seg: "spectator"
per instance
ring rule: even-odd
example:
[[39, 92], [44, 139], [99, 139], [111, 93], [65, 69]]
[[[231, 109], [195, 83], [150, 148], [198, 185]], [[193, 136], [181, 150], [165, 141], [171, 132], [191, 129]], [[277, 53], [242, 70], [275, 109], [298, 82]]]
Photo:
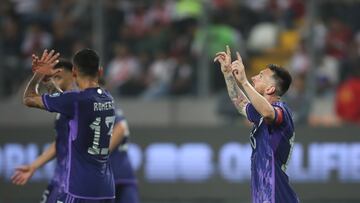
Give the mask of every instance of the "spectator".
[[29, 57], [34, 53], [39, 53], [43, 50], [47, 48], [50, 48], [52, 44], [52, 35], [44, 30], [39, 24], [34, 23], [29, 25], [26, 31], [24, 40], [22, 44], [22, 52], [24, 56]]
[[142, 3], [138, 3], [138, 4], [135, 8], [134, 12], [131, 12], [126, 18], [126, 22], [130, 29], [132, 34], [133, 35], [137, 38], [141, 39], [141, 38], [145, 37], [151, 25], [150, 19], [149, 19], [147, 15], [147, 11], [144, 4]]
[[309, 58], [309, 56], [305, 48], [305, 41], [303, 40], [301, 40], [297, 48], [290, 61], [290, 66], [292, 74], [299, 75], [302, 77], [304, 75], [308, 72], [310, 63]]
[[171, 23], [171, 15], [174, 9], [174, 5], [172, 1], [166, 0], [155, 0], [148, 12], [148, 17], [151, 23], [152, 22], [156, 22], [162, 25], [167, 25]]
[[352, 38], [352, 32], [350, 28], [338, 18], [331, 18], [329, 24], [329, 30], [326, 37], [326, 53], [338, 59], [342, 59], [346, 56], [347, 52], [347, 48], [349, 45]]
[[173, 76], [175, 68], [175, 64], [174, 60], [168, 57], [164, 51], [160, 51], [156, 54], [154, 62], [150, 65], [147, 76], [146, 80], [146, 84], [147, 86], [143, 94], [143, 98], [147, 100], [151, 100], [156, 99], [170, 95], [169, 94], [169, 93], [171, 85], [171, 80]]
[[[22, 64], [20, 58], [17, 56], [20, 52], [21, 39], [19, 30], [20, 30], [18, 25], [14, 18], [6, 18], [3, 22], [3, 26], [1, 30], [2, 34], [2, 40], [1, 46], [6, 47], [3, 51], [3, 57], [2, 61], [3, 69], [1, 76], [1, 85], [2, 93], [6, 96], [10, 96], [12, 92], [16, 91], [22, 81], [26, 76], [22, 68]], [[13, 77], [15, 75], [18, 77]]]
[[170, 94], [173, 95], [183, 95], [190, 94], [192, 90], [193, 86], [193, 70], [188, 61], [188, 60], [185, 55], [179, 55], [176, 59], [176, 63], [173, 76], [171, 80], [170, 90]]
[[138, 87], [140, 82], [141, 70], [139, 66], [139, 62], [137, 58], [131, 54], [127, 47], [121, 44], [116, 44], [114, 49], [115, 57], [110, 61], [106, 75], [108, 83], [108, 88], [113, 91], [121, 95], [134, 95], [138, 94]]
[[62, 57], [69, 58], [73, 55], [70, 54], [72, 53], [71, 48], [72, 45], [74, 40], [70, 34], [69, 30], [71, 30], [69, 26], [63, 21], [61, 21], [57, 20], [59, 21], [54, 21], [53, 26], [53, 43], [52, 47], [60, 53], [62, 54]]
[[360, 79], [358, 75], [357, 77], [353, 77], [347, 80], [343, 83], [342, 83], [338, 89], [336, 97], [336, 109], [338, 116], [346, 122], [360, 124], [360, 96], [359, 98], [360, 92]]

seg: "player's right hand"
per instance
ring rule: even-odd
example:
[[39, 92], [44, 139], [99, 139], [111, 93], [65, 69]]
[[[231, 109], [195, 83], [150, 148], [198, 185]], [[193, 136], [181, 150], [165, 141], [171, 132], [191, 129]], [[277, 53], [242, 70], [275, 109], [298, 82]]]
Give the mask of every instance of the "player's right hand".
[[28, 165], [24, 165], [16, 168], [14, 173], [12, 177], [11, 178], [13, 184], [18, 185], [25, 185], [32, 176], [34, 174], [35, 170], [32, 166]]
[[[40, 66], [39, 61], [39, 57], [34, 54], [32, 54], [32, 71], [34, 74], [39, 66]], [[42, 80], [43, 83], [48, 83], [50, 80], [51, 76], [44, 76]]]
[[216, 53], [216, 55], [214, 59], [214, 62], [218, 61], [220, 63], [222, 72], [225, 73], [231, 73], [231, 62], [232, 64], [231, 57], [231, 53], [230, 49], [228, 45], [226, 45], [226, 52], [220, 52]]
[[56, 51], [52, 50], [49, 52], [45, 49], [40, 59], [35, 55], [32, 55], [32, 70], [37, 73], [40, 73], [46, 76], [52, 76], [58, 72], [62, 70], [60, 69], [55, 69], [54, 71], [54, 66], [59, 62], [58, 57], [59, 59], [60, 54], [54, 52]]

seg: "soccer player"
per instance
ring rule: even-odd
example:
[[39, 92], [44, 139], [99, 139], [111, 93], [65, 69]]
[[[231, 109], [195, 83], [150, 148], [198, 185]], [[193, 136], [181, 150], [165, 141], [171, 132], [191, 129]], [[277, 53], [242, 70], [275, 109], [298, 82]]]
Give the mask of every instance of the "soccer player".
[[111, 202], [115, 197], [115, 192], [113, 174], [108, 161], [110, 138], [115, 120], [114, 102], [112, 96], [106, 91], [99, 87], [98, 81], [101, 71], [99, 64], [99, 58], [96, 52], [90, 49], [83, 49], [76, 53], [73, 59], [73, 74], [79, 91], [73, 91], [61, 93], [38, 95], [35, 90], [36, 82], [41, 80], [44, 75], [51, 76], [60, 71], [52, 69], [58, 62], [59, 54], [55, 54], [53, 50], [49, 53], [46, 49], [42, 56], [35, 65], [36, 72], [26, 87], [23, 98], [23, 102], [26, 106], [43, 109], [48, 111], [61, 113], [69, 119], [68, 150], [67, 162], [64, 181], [65, 193], [58, 196], [57, 203], [63, 203], [68, 202], [81, 203], [85, 202], [94, 203], [104, 203]]
[[[123, 112], [120, 108], [116, 108], [115, 115], [116, 113], [115, 124], [113, 130], [113, 134], [110, 141], [110, 148], [109, 146], [111, 152], [110, 157], [110, 163], [114, 174], [115, 188], [116, 197], [115, 199], [115, 203], [139, 203], [139, 197], [136, 178], [129, 159], [127, 151], [130, 133], [127, 121], [123, 114]], [[101, 86], [105, 86], [105, 81], [101, 79], [99, 82]]]
[[113, 135], [110, 142], [110, 148], [111, 152], [110, 157], [110, 162], [114, 175], [115, 186], [115, 190], [116, 196], [115, 203], [139, 203], [139, 198], [136, 178], [129, 159], [127, 151], [130, 132], [128, 126], [128, 124], [125, 118], [121, 109], [117, 108], [116, 111], [116, 116], [115, 123], [113, 131]]
[[[292, 118], [292, 114], [287, 104], [281, 101], [281, 97], [288, 89], [292, 80], [290, 74], [284, 69], [276, 65], [269, 65], [257, 75], [251, 78], [253, 84], [251, 85], [247, 78], [240, 54], [237, 52], [237, 60], [231, 62], [231, 53], [228, 45], [225, 52], [220, 52], [216, 54], [214, 61], [218, 61], [221, 65], [221, 69], [224, 75], [229, 95], [239, 113], [246, 117], [254, 126], [250, 134], [250, 142], [252, 147], [251, 164], [251, 179], [252, 199], [253, 203], [296, 203], [300, 201], [290, 185], [286, 170], [294, 142], [294, 126]], [[238, 83], [243, 88], [244, 92], [239, 88]]]
[[[121, 109], [117, 108], [116, 113], [115, 124], [113, 128], [113, 134], [110, 141], [110, 151], [112, 151], [110, 157], [111, 166], [114, 174], [116, 198], [115, 203], [135, 203], [139, 202], [137, 183], [135, 176], [128, 157], [127, 150], [130, 132], [128, 126], [128, 124]], [[16, 169], [16, 173], [13, 177], [13, 183], [19, 185], [24, 185], [31, 178], [35, 171], [54, 157], [56, 153], [57, 163], [54, 176], [49, 185], [43, 194], [42, 201], [48, 203], [55, 202], [56, 195], [63, 191], [63, 188], [59, 188], [65, 169], [66, 148], [67, 146], [65, 136], [57, 136], [56, 142], [52, 143], [49, 148], [30, 165], [21, 166]], [[60, 91], [69, 91], [75, 89], [73, 86], [72, 67], [71, 62], [65, 61], [60, 61], [54, 68], [60, 68], [64, 70], [58, 73], [51, 77]], [[57, 133], [68, 133], [68, 123], [61, 114], [58, 114], [55, 126]], [[104, 81], [100, 79], [99, 84], [104, 87]], [[63, 152], [59, 154], [57, 152]]]
[[[42, 196], [41, 203], [55, 203], [58, 195], [64, 192], [64, 184], [66, 167], [67, 147], [67, 139], [69, 131], [69, 119], [64, 115], [57, 113], [55, 123], [56, 139], [37, 159], [30, 164], [17, 167], [15, 172], [12, 178], [12, 182], [17, 185], [23, 185], [27, 183], [37, 169], [41, 167], [51, 160], [56, 156], [56, 165], [54, 175], [45, 191], [44, 191]], [[51, 81], [53, 81], [59, 90], [68, 91], [73, 90], [72, 63], [69, 61], [64, 60], [60, 60], [60, 62], [55, 65], [54, 69], [60, 69], [61, 71], [57, 73], [52, 77]]]

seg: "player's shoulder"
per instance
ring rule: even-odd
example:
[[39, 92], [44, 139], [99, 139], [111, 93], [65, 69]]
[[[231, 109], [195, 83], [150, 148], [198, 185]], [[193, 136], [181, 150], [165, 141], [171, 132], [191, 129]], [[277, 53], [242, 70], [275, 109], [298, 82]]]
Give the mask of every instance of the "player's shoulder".
[[109, 91], [107, 91], [107, 90], [100, 87], [96, 87], [94, 88], [89, 88], [81, 91], [80, 93], [82, 97], [91, 97], [95, 96], [97, 97], [108, 98], [113, 99], [113, 98]]
[[114, 100], [113, 96], [112, 95], [108, 90], [101, 88], [101, 89], [107, 97], [111, 98], [110, 99]]
[[292, 120], [293, 114], [290, 108], [286, 102], [282, 101], [278, 101], [274, 103], [272, 103], [272, 106], [276, 109], [277, 109], [281, 110], [282, 114], [283, 118], [287, 120]]
[[46, 96], [53, 98], [62, 97], [60, 98], [67, 97], [77, 97], [79, 95], [79, 91], [75, 90], [70, 90], [72, 91], [57, 92], [50, 94], [43, 94]]
[[90, 88], [83, 90], [79, 91], [78, 96], [79, 103], [80, 102], [92, 102], [101, 100], [102, 101], [107, 101], [112, 100], [112, 97], [109, 97], [107, 93], [101, 88]]
[[289, 112], [291, 112], [291, 110], [287, 103], [283, 101], [278, 101], [273, 103], [272, 102], [272, 106], [280, 108]]

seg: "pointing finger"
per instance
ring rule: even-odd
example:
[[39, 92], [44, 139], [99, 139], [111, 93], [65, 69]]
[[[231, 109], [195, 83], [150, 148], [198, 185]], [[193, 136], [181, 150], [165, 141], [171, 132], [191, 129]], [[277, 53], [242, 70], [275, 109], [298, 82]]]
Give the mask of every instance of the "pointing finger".
[[226, 51], [227, 55], [231, 56], [231, 52], [229, 47], [230, 46], [226, 45]]
[[242, 60], [241, 56], [238, 51], [236, 52], [237, 58], [240, 62], [242, 62]]

